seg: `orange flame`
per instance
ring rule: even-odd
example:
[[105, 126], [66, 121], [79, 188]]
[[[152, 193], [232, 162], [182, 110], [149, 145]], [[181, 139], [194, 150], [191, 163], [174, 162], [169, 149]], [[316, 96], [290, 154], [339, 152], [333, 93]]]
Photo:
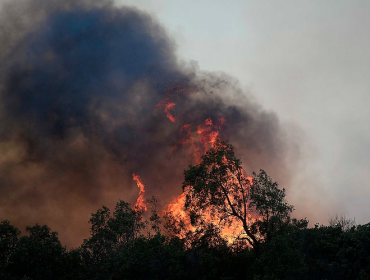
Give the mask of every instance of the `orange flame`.
[[[178, 196], [173, 198], [171, 202], [166, 207], [163, 212], [163, 214], [170, 213], [173, 218], [177, 221], [181, 221], [183, 222], [186, 229], [186, 230], [191, 231], [193, 232], [195, 229], [191, 224], [189, 216], [186, 213], [184, 208], [184, 204], [186, 196], [186, 192], [184, 192]], [[177, 234], [180, 238], [184, 238], [186, 233], [182, 232], [180, 232]]]
[[142, 181], [139, 175], [136, 175], [134, 172], [132, 175], [133, 179], [136, 183], [138, 188], [139, 188], [139, 195], [136, 201], [134, 208], [140, 211], [147, 211], [147, 207], [145, 197], [145, 186]]
[[158, 107], [163, 108], [163, 109], [165, 113], [167, 118], [173, 123], [176, 121], [175, 117], [173, 115], [170, 111], [173, 109], [176, 104], [175, 103], [170, 101], [167, 98], [156, 105]]
[[[240, 237], [244, 234], [244, 229], [242, 223], [235, 218], [232, 223], [227, 223], [220, 225], [220, 220], [215, 216], [210, 213], [209, 209], [204, 209], [203, 213], [203, 217], [206, 222], [212, 224], [220, 229], [220, 233], [221, 237], [227, 241], [230, 246]], [[171, 203], [169, 203], [163, 213], [171, 213], [174, 218], [183, 222], [185, 226], [186, 230], [193, 232], [197, 229], [191, 225], [189, 216], [185, 213], [185, 202], [187, 189], [186, 188], [182, 194], [174, 198]], [[249, 214], [247, 217], [248, 223], [252, 224], [252, 223], [256, 221], [256, 218]], [[245, 178], [252, 182], [252, 178], [250, 175]], [[180, 233], [179, 237], [183, 238], [185, 237], [184, 233]], [[226, 200], [224, 204], [227, 204]]]
[[205, 152], [210, 148], [213, 147], [219, 137], [219, 131], [221, 127], [225, 122], [225, 120], [222, 116], [219, 120], [219, 125], [215, 125], [212, 120], [213, 119], [209, 118], [205, 120], [204, 125], [199, 125], [197, 131], [198, 136], [201, 143], [204, 146]]
[[[179, 130], [180, 139], [173, 148], [174, 150], [180, 147], [186, 147], [186, 149], [192, 156], [196, 162], [200, 163], [202, 155], [206, 153], [208, 149], [213, 148], [220, 136], [220, 131], [226, 122], [224, 117], [213, 119], [210, 117], [195, 127], [191, 123], [183, 124]], [[210, 209], [205, 209], [203, 218], [208, 222], [211, 223], [220, 228], [222, 237], [227, 240], [229, 244], [233, 244], [238, 237], [243, 234], [243, 225], [237, 220], [221, 225], [218, 218], [211, 214]], [[186, 188], [183, 193], [173, 199], [166, 207], [163, 212], [165, 213], [169, 213], [177, 220], [182, 222], [187, 230], [194, 232], [196, 229], [191, 225], [190, 218], [185, 211]], [[197, 88], [183, 88], [180, 84], [166, 89], [166, 98], [159, 102], [156, 106], [163, 110], [170, 122], [175, 123], [176, 119], [173, 114], [173, 110], [176, 105], [174, 100], [177, 94], [182, 93], [189, 93], [196, 92]], [[140, 190], [141, 190], [136, 205], [142, 205], [144, 193], [144, 186], [137, 175], [138, 180], [134, 179], [137, 183]], [[248, 219], [251, 223], [256, 220], [248, 215]], [[180, 237], [186, 237], [184, 235], [180, 233]], [[251, 181], [250, 177], [246, 178]]]
[[175, 103], [171, 102], [169, 104], [168, 102], [165, 106], [164, 110], [168, 119], [172, 122], [174, 123], [176, 120], [175, 118], [170, 111], [175, 105]]
[[225, 118], [221, 117], [214, 122], [211, 118], [206, 119], [203, 124], [198, 125], [195, 130], [192, 125], [188, 123], [181, 126], [178, 133], [180, 139], [174, 147], [173, 147], [171, 152], [183, 146], [191, 157], [192, 156], [195, 162], [199, 163], [201, 159], [202, 155], [204, 155], [209, 148], [212, 148], [217, 141], [220, 137], [220, 130], [225, 123]]
[[[202, 210], [202, 218], [207, 223], [209, 223], [220, 229], [220, 235], [227, 241], [229, 245], [239, 244], [241, 238], [245, 237], [245, 230], [241, 221], [236, 217], [228, 217], [227, 221], [225, 220], [221, 220], [217, 215], [215, 216], [211, 208], [207, 208]], [[220, 118], [217, 125], [214, 124], [211, 118], [205, 120], [204, 124], [198, 126], [196, 133], [199, 139], [199, 142], [203, 145], [204, 153], [210, 148], [214, 146], [219, 137], [219, 130], [225, 122], [224, 118]], [[164, 213], [170, 213], [175, 220], [181, 221], [184, 226], [186, 231], [195, 232], [196, 228], [191, 225], [190, 219], [185, 210], [185, 202], [188, 189], [186, 187], [184, 192], [180, 195], [174, 198], [164, 211]], [[199, 150], [197, 150], [195, 145], [196, 141], [190, 130], [191, 126], [190, 124], [186, 124], [180, 129], [184, 130], [187, 137], [183, 140], [183, 144], [191, 145], [191, 149], [195, 147], [194, 151], [198, 154]], [[257, 218], [248, 213], [248, 201], [246, 204], [244, 211], [246, 212], [247, 224], [252, 225], [256, 220]], [[239, 185], [241, 179], [231, 172], [229, 173], [230, 184]], [[248, 193], [248, 185], [252, 183], [252, 177], [244, 175], [244, 171], [241, 170], [240, 176], [248, 182], [247, 189]], [[233, 204], [238, 202], [235, 201], [236, 197], [230, 196], [227, 200], [225, 197], [225, 204], [226, 206], [229, 202]], [[187, 232], [181, 232], [177, 235], [184, 239], [186, 233]], [[243, 198], [242, 191], [239, 195], [242, 200]], [[250, 246], [244, 243], [242, 246]], [[198, 160], [200, 162], [200, 155]]]
[[173, 100], [173, 99], [177, 94], [182, 93], [193, 93], [197, 91], [198, 89], [194, 87], [185, 87], [181, 85], [175, 85], [168, 88], [167, 87], [166, 94], [166, 98], [164, 99], [156, 105], [157, 107], [162, 108], [165, 113], [167, 118], [173, 123], [177, 120], [176, 119], [172, 113], [173, 112], [169, 112], [174, 108], [176, 104]]

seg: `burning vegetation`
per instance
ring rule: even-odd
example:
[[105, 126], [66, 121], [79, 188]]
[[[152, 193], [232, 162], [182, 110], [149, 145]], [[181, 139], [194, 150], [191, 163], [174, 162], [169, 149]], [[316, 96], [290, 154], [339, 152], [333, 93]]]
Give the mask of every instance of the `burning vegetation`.
[[[262, 167], [281, 183], [289, 186], [289, 167], [290, 141], [274, 113], [265, 111], [242, 90], [236, 80], [224, 74], [204, 72], [193, 65], [180, 63], [175, 55], [175, 46], [164, 30], [150, 15], [129, 7], [118, 7], [110, 0], [15, 0], [4, 3], [0, 12], [0, 203], [0, 279], [365, 279], [369, 279], [370, 225], [342, 227], [346, 222], [307, 229], [307, 220], [291, 219], [292, 206], [285, 201], [285, 192], [262, 170], [257, 174], [251, 172]], [[59, 232], [69, 251], [59, 241], [57, 233], [37, 223], [47, 224]], [[29, 224], [24, 235], [17, 229]], [[234, 155], [234, 147], [246, 166]], [[115, 204], [114, 212], [109, 210]]]
[[[285, 192], [263, 171], [246, 178], [242, 170], [240, 160], [236, 158], [231, 145], [217, 141], [205, 154], [199, 164], [190, 167], [185, 171], [184, 190], [183, 194], [167, 207], [167, 213], [163, 219], [156, 213], [156, 199], [147, 200], [148, 205], [143, 206], [143, 184], [137, 175], [132, 175], [140, 190], [139, 198], [133, 207], [126, 202], [119, 199], [113, 213], [105, 205], [90, 217], [90, 236], [76, 249], [68, 251], [61, 245], [56, 232], [52, 232], [49, 227], [37, 225], [26, 228], [27, 234], [20, 237], [20, 231], [7, 221], [0, 222], [0, 276], [4, 279], [182, 279], [354, 279], [366, 278], [369, 274], [368, 261], [370, 238], [370, 224], [348, 227], [349, 222], [342, 217], [338, 224], [333, 220], [330, 226], [317, 225], [313, 228], [307, 228], [308, 220], [291, 219], [290, 214], [293, 208], [284, 200]], [[146, 207], [151, 208], [151, 215], [145, 219]]]
[[143, 181], [145, 184], [145, 196], [158, 198], [158, 209], [166, 210], [173, 199], [182, 193], [183, 170], [190, 164], [200, 164], [203, 155], [220, 140], [233, 144], [246, 164], [247, 174], [264, 167], [275, 179], [287, 184], [290, 178], [287, 163], [289, 144], [275, 114], [265, 111], [241, 90], [236, 80], [224, 74], [205, 72], [190, 64], [180, 64], [176, 58], [174, 44], [163, 29], [150, 15], [128, 7], [118, 7], [108, 0], [95, 1], [49, 0], [41, 1], [16, 0], [3, 5], [0, 17], [0, 39], [1, 43], [0, 62], [0, 154], [0, 218], [9, 219], [19, 226], [36, 223], [46, 223], [57, 230], [68, 246], [77, 246], [89, 231], [84, 221], [102, 203], [112, 207], [118, 197], [137, 205], [138, 209], [145, 209]]

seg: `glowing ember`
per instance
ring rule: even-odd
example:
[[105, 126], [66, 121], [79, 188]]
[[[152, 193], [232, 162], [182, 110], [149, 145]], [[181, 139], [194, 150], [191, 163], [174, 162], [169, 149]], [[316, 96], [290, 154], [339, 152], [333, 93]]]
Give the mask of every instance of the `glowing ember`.
[[145, 197], [145, 186], [139, 176], [140, 175], [132, 174], [133, 179], [136, 183], [138, 188], [139, 188], [139, 195], [136, 201], [134, 208], [140, 211], [147, 211], [147, 207]]

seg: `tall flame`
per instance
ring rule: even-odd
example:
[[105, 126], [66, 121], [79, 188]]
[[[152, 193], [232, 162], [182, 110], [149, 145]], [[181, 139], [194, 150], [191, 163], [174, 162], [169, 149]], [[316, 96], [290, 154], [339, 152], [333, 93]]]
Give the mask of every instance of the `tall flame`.
[[136, 201], [134, 208], [140, 211], [147, 211], [147, 206], [145, 198], [145, 186], [142, 181], [139, 175], [138, 175], [134, 173], [132, 175], [133, 179], [136, 183], [138, 188], [139, 188], [139, 195]]

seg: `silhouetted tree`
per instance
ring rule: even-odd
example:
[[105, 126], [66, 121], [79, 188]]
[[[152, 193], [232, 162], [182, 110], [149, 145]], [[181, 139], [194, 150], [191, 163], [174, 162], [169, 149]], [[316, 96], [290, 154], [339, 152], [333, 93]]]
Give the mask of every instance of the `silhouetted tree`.
[[305, 233], [302, 239], [304, 243], [303, 249], [308, 267], [308, 273], [309, 279], [370, 279], [370, 224], [354, 226], [348, 230], [344, 230], [339, 226], [321, 226], [317, 225], [313, 228], [305, 230]]
[[65, 267], [65, 255], [66, 249], [62, 245], [59, 240], [56, 232], [52, 232], [49, 227], [36, 224], [35, 226], [30, 227], [26, 227], [27, 236], [22, 236], [19, 240], [16, 247], [9, 260], [9, 270], [14, 277], [18, 279], [24, 276], [34, 279], [63, 279]]
[[339, 214], [341, 215], [336, 214], [336, 215], [331, 216], [329, 220], [329, 225], [332, 227], [340, 227], [345, 231], [349, 231], [351, 228], [356, 226], [356, 223], [354, 217], [353, 219], [345, 218], [347, 217], [343, 214]]
[[5, 220], [0, 223], [0, 279], [10, 279], [10, 276], [8, 272], [9, 260], [15, 249], [19, 240], [20, 230], [15, 227], [11, 225], [9, 221]]
[[183, 185], [184, 192], [186, 193], [185, 208], [190, 217], [191, 224], [196, 227], [204, 228], [210, 219], [218, 218], [220, 227], [224, 227], [228, 225], [242, 229], [234, 234], [237, 240], [246, 240], [254, 249], [259, 256], [261, 248], [261, 243], [271, 239], [271, 234], [282, 227], [282, 223], [289, 222], [291, 212], [293, 207], [285, 202], [285, 189], [279, 189], [277, 183], [271, 181], [263, 169], [259, 174], [253, 174], [253, 178], [245, 176], [242, 167], [240, 159], [235, 157], [233, 146], [218, 141], [213, 148], [209, 149], [203, 157], [201, 163], [194, 166], [190, 165], [188, 169], [184, 171], [185, 179]]
[[250, 201], [250, 205], [258, 216], [258, 219], [253, 226], [257, 225], [259, 232], [267, 241], [271, 241], [272, 237], [280, 230], [290, 222], [290, 215], [293, 210], [293, 206], [288, 204], [285, 200], [285, 189], [278, 189], [278, 182], [273, 182], [264, 170], [260, 170], [260, 174], [253, 173], [253, 178], [249, 193]]
[[120, 200], [117, 204], [113, 215], [111, 216], [109, 208], [104, 206], [95, 213], [92, 216], [89, 222], [91, 223], [90, 238], [84, 240], [82, 247], [83, 258], [90, 271], [93, 275], [99, 274], [97, 279], [105, 279], [106, 276], [112, 268], [114, 256], [123, 248], [131, 246], [142, 230], [145, 224], [142, 220], [142, 212], [132, 208], [129, 203]]

